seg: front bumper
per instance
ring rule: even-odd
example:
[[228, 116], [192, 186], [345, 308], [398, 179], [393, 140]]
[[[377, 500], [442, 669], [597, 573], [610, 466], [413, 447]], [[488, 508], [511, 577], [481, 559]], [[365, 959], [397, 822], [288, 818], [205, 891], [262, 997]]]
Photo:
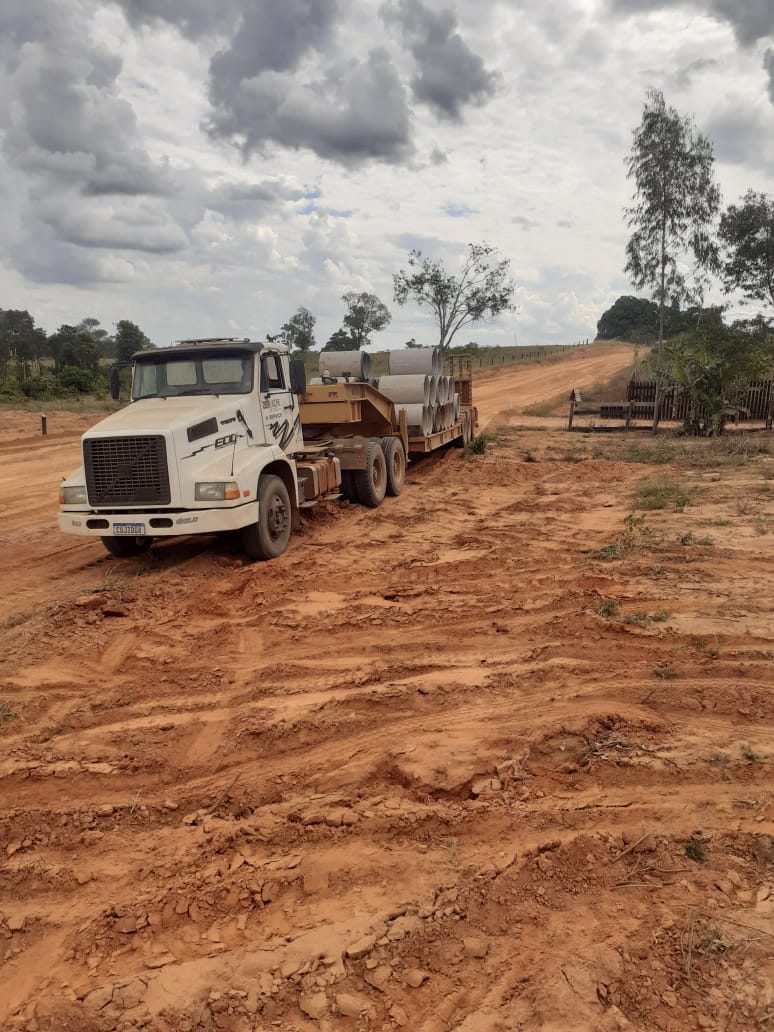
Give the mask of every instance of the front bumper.
[[87, 510], [61, 510], [58, 515], [59, 528], [63, 533], [88, 537], [141, 536], [158, 537], [177, 536], [195, 534], [209, 534], [240, 529], [256, 522], [258, 517], [258, 504], [256, 500], [234, 507], [211, 509], [200, 509], [171, 513], [158, 512], [104, 513]]

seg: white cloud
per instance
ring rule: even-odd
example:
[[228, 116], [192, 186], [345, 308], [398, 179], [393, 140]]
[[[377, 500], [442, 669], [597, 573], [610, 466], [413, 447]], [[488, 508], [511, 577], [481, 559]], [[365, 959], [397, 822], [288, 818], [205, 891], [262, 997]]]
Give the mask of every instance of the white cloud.
[[[711, 15], [693, 0], [491, 0], [391, 0], [388, 32], [380, 15], [382, 0], [353, 5], [293, 0], [293, 8], [243, 0], [113, 0], [29, 0], [5, 0], [0, 19], [0, 146], [0, 287], [7, 307], [27, 307], [49, 329], [92, 313], [106, 324], [132, 317], [158, 342], [224, 330], [256, 335], [276, 330], [300, 303], [314, 311], [321, 342], [340, 325], [345, 291], [373, 290], [393, 309], [393, 324], [375, 340], [391, 346], [435, 336], [431, 319], [415, 308], [392, 305], [392, 278], [414, 245], [454, 266], [469, 241], [488, 241], [511, 258], [518, 289], [519, 316], [468, 330], [469, 338], [496, 343], [562, 341], [592, 337], [599, 313], [628, 287], [622, 273], [626, 232], [621, 213], [631, 194], [623, 167], [647, 86], [656, 86], [715, 139], [719, 178], [729, 202], [750, 187], [771, 192], [774, 130], [774, 39], [756, 4], [740, 15], [727, 0], [712, 0]], [[284, 23], [299, 6], [311, 12], [308, 22], [273, 46], [267, 11]], [[459, 77], [438, 75], [437, 56], [450, 54], [459, 56]]]

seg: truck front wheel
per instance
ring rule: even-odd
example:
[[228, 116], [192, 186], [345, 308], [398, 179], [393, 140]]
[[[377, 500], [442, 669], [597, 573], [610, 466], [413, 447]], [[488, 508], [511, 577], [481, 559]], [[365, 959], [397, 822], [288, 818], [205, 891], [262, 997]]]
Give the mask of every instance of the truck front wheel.
[[354, 479], [359, 502], [366, 507], [376, 508], [380, 505], [385, 496], [387, 484], [387, 470], [385, 456], [379, 439], [372, 438], [367, 442], [365, 457], [365, 469], [356, 471]]
[[131, 537], [110, 537], [104, 536], [100, 539], [108, 553], [114, 557], [119, 558], [128, 558], [136, 556], [148, 550], [151, 543], [151, 538], [147, 536]]
[[258, 518], [255, 524], [242, 529], [243, 550], [253, 559], [266, 560], [279, 557], [285, 550], [291, 534], [292, 512], [287, 488], [281, 478], [275, 475], [265, 475], [259, 480], [258, 491]]

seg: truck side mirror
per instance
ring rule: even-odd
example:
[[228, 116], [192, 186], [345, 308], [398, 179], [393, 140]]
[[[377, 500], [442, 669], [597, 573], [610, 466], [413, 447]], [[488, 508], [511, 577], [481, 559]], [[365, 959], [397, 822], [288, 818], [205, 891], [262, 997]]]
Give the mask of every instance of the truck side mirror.
[[292, 394], [304, 394], [306, 391], [306, 373], [303, 361], [299, 360], [290, 360], [290, 381]]
[[120, 374], [117, 366], [114, 365], [109, 368], [109, 384], [110, 396], [114, 401], [118, 401], [120, 397]]

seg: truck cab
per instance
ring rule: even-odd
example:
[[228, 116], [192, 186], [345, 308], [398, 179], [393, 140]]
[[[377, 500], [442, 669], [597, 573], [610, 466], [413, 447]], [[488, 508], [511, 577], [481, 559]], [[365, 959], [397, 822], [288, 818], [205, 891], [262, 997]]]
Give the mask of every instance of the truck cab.
[[[100, 537], [111, 555], [130, 556], [145, 550], [154, 537], [241, 530], [246, 551], [255, 558], [271, 558], [284, 550], [300, 505], [296, 457], [304, 448], [299, 396], [305, 388], [302, 363], [291, 363], [284, 345], [226, 338], [182, 341], [174, 347], [138, 352], [132, 359], [131, 403], [88, 430], [82, 437], [83, 466], [61, 484], [59, 526], [64, 533]], [[118, 372], [111, 369], [111, 393], [117, 398]]]

